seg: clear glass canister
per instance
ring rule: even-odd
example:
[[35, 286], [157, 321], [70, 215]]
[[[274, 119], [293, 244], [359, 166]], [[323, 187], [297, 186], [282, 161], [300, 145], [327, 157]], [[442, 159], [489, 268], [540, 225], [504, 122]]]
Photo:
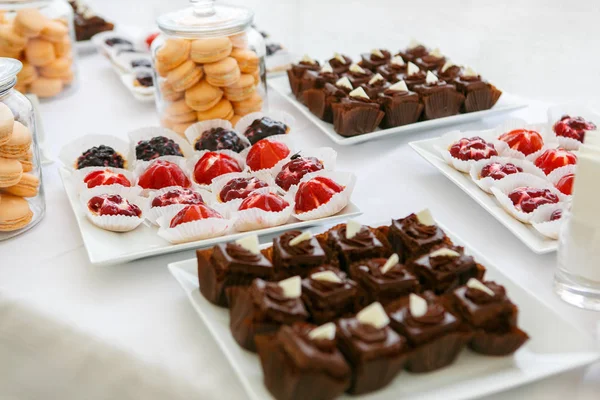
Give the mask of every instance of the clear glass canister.
[[34, 109], [30, 101], [22, 94], [15, 90], [17, 79], [17, 74], [21, 71], [22, 65], [20, 61], [8, 58], [0, 58], [0, 240], [4, 240], [24, 232], [36, 225], [45, 216], [45, 201], [42, 183], [42, 175], [39, 151], [36, 133]]
[[23, 93], [32, 93], [43, 99], [56, 97], [69, 92], [76, 87], [76, 71], [73, 45], [74, 41], [73, 11], [67, 2], [60, 0], [0, 0], [0, 57], [10, 57], [22, 61], [23, 67], [18, 77], [17, 90]]
[[162, 125], [171, 129], [182, 135], [189, 126], [198, 121], [214, 119], [223, 119], [231, 121], [233, 126], [243, 115], [266, 108], [266, 72], [265, 65], [266, 47], [262, 36], [252, 28], [253, 12], [246, 8], [215, 3], [211, 0], [190, 0], [191, 6], [182, 10], [162, 15], [156, 20], [162, 33], [153, 43], [152, 53], [157, 94], [156, 102]]

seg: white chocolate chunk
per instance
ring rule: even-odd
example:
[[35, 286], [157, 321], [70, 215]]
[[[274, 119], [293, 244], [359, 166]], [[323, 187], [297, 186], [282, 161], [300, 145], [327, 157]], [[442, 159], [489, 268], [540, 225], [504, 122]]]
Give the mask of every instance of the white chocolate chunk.
[[312, 234], [310, 232], [306, 231], [304, 232], [290, 240], [289, 243], [290, 246], [294, 246], [304, 241], [309, 240], [312, 238]]
[[413, 49], [417, 47], [421, 46], [421, 43], [416, 40], [417, 39], [411, 38], [410, 43], [409, 41], [408, 49]]
[[415, 294], [411, 293], [409, 296], [409, 306], [410, 314], [414, 317], [420, 317], [424, 316], [427, 312], [428, 306], [427, 301], [421, 297]]
[[368, 84], [371, 85], [372, 85], [376, 82], [382, 80], [384, 80], [383, 76], [378, 73], [377, 73], [369, 80]]
[[352, 97], [358, 97], [366, 99], [370, 99], [362, 87], [358, 87], [349, 93], [349, 96]]
[[476, 77], [478, 76], [477, 72], [473, 69], [470, 67], [468, 65], [462, 75], [462, 76], [467, 77]]
[[327, 282], [338, 283], [342, 283], [342, 280], [333, 271], [327, 270], [325, 271], [317, 272], [310, 275], [311, 279]]
[[334, 52], [334, 58], [338, 60], [341, 64], [346, 64], [346, 59], [340, 54], [336, 52], [335, 54]]
[[429, 56], [432, 56], [438, 58], [442, 58], [443, 56], [439, 48], [435, 48], [434, 50], [429, 53]]
[[350, 71], [356, 73], [365, 74], [365, 70], [357, 64], [355, 63], [351, 65], [349, 69]]
[[426, 77], [426, 83], [428, 84], [432, 84], [438, 82], [439, 80], [435, 74], [434, 74], [430, 71], [428, 71]]
[[399, 258], [398, 254], [395, 253], [390, 256], [386, 262], [380, 269], [380, 270], [382, 274], [386, 274], [389, 270], [399, 263]]
[[244, 248], [249, 251], [255, 254], [259, 254], [260, 253], [258, 236], [254, 234], [255, 235], [250, 235], [236, 240], [236, 243]]
[[381, 58], [383, 58], [385, 57], [383, 53], [382, 53], [380, 49], [373, 49], [372, 51], [371, 49], [371, 54]]
[[388, 88], [388, 90], [397, 91], [408, 91], [408, 88], [406, 84], [403, 80], [400, 80]]
[[389, 319], [382, 306], [379, 302], [375, 302], [370, 305], [357, 313], [356, 317], [359, 322], [363, 324], [371, 325], [377, 329], [381, 329], [385, 327], [389, 324]]
[[350, 81], [347, 77], [343, 77], [336, 81], [336, 86], [343, 87], [348, 89], [351, 90], [353, 89], [352, 85]]
[[330, 64], [328, 63], [327, 63], [321, 68], [320, 72], [323, 73], [333, 73], [333, 70]]
[[289, 298], [300, 298], [301, 294], [301, 280], [300, 276], [295, 276], [278, 282], [278, 285], [282, 288], [284, 297]]
[[418, 220], [422, 225], [431, 226], [436, 226], [435, 221], [431, 213], [428, 209], [425, 209], [416, 214]]
[[306, 54], [302, 57], [301, 62], [312, 64], [315, 64], [315, 60], [311, 58], [311, 57]]
[[459, 253], [453, 250], [446, 248], [442, 248], [437, 250], [436, 250], [429, 255], [430, 258], [441, 257], [451, 257], [456, 258], [454, 257], [458, 257], [461, 255]]
[[362, 225], [356, 221], [354, 220], [349, 220], [346, 224], [346, 239], [351, 239], [362, 229]]
[[310, 331], [308, 335], [310, 339], [315, 340], [334, 340], [336, 333], [336, 328], [334, 322], [328, 322]]
[[474, 278], [470, 278], [467, 283], [466, 286], [469, 288], [478, 290], [483, 292], [491, 296], [495, 296], [495, 293], [480, 281]]
[[415, 64], [411, 62], [408, 62], [407, 71], [407, 75], [409, 76], [417, 74], [420, 70], [419, 67]]
[[391, 59], [391, 64], [398, 66], [403, 66], [405, 65], [405, 61], [404, 60], [401, 56], [397, 55]]
[[443, 66], [441, 70], [442, 73], [446, 72], [448, 69], [456, 65], [450, 61], [446, 61], [446, 62]]

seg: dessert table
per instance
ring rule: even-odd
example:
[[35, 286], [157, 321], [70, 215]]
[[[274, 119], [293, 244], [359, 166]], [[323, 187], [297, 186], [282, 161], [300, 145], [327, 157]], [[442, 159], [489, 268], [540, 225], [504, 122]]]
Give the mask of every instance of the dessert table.
[[[194, 257], [194, 252], [188, 251], [107, 267], [95, 267], [90, 264], [58, 173], [58, 162], [43, 168], [48, 214], [38, 226], [25, 235], [0, 243], [0, 361], [0, 398], [16, 399], [60, 398], [65, 399], [186, 399], [245, 398], [243, 390], [222, 354], [167, 269], [168, 263]], [[347, 147], [336, 146], [276, 94], [271, 93], [269, 107], [285, 110], [296, 117], [295, 133], [305, 147], [331, 146], [338, 152], [338, 169], [354, 171], [359, 177], [353, 200], [365, 212], [358, 220], [364, 223], [386, 222], [390, 215], [399, 217], [428, 206], [436, 218], [547, 304], [561, 313], [568, 321], [596, 338], [600, 338], [600, 314], [576, 309], [560, 301], [552, 292], [552, 277], [557, 255], [536, 255], [459, 189], [418, 156], [406, 143], [437, 136], [445, 131], [429, 131]], [[135, 102], [104, 59], [97, 53], [79, 59], [80, 79], [78, 91], [71, 96], [42, 104], [40, 108], [46, 133], [46, 151], [55, 158], [62, 145], [83, 134], [104, 133], [125, 137], [128, 131], [158, 124], [153, 104]], [[596, 399], [600, 390], [600, 362], [592, 366], [491, 396], [490, 399]], [[280, 5], [271, 10], [257, 2], [249, 2], [257, 11], [259, 24], [268, 27], [271, 18], [280, 28], [283, 15], [291, 15], [299, 5]], [[547, 103], [528, 100], [530, 108], [510, 114], [532, 122], [544, 120]], [[117, 1], [97, 2], [98, 10], [124, 24], [132, 16], [128, 10], [120, 14]], [[461, 129], [491, 127], [500, 123], [502, 117], [461, 125]], [[331, 45], [315, 43], [317, 54], [327, 55]], [[499, 81], [510, 81], [512, 72], [497, 76]], [[149, 18], [156, 9], [149, 7], [141, 12]], [[293, 17], [297, 30], [302, 20], [301, 14]], [[546, 329], [561, 330], [558, 324]], [[553, 95], [539, 98], [557, 100]], [[140, 26], [148, 21], [139, 19]]]

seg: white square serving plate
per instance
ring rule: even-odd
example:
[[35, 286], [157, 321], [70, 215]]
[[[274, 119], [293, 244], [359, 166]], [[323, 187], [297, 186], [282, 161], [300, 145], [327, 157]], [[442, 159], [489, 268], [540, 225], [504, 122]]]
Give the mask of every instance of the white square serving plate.
[[558, 241], [544, 236], [538, 232], [530, 225], [522, 223], [507, 213], [497, 201], [494, 196], [485, 192], [475, 184], [468, 174], [462, 173], [446, 163], [443, 159], [438, 150], [434, 147], [439, 138], [426, 139], [428, 140], [416, 141], [408, 144], [427, 161], [440, 171], [446, 177], [460, 188], [495, 218], [518, 238], [536, 254], [544, 254], [557, 251], [558, 247]]
[[70, 177], [70, 172], [61, 166], [59, 172], [72, 209], [75, 215], [90, 262], [94, 265], [111, 265], [148, 257], [172, 253], [192, 249], [208, 247], [221, 242], [231, 241], [250, 234], [265, 235], [275, 234], [286, 230], [301, 229], [312, 226], [330, 224], [338, 220], [345, 220], [363, 214], [354, 203], [350, 202], [342, 211], [335, 215], [317, 220], [289, 222], [285, 225], [248, 232], [238, 232], [214, 238], [179, 244], [172, 244], [157, 235], [158, 228], [151, 225], [147, 221], [131, 232], [121, 233], [112, 232], [101, 229], [92, 224], [85, 215], [81, 207], [75, 187]]
[[[487, 268], [486, 279], [496, 281], [505, 286], [511, 299], [520, 309], [519, 326], [530, 335], [530, 340], [511, 357], [491, 357], [476, 354], [465, 349], [454, 364], [441, 370], [425, 374], [413, 374], [403, 371], [388, 387], [374, 393], [362, 396], [342, 396], [346, 399], [357, 398], [373, 400], [413, 400], [470, 399], [506, 390], [595, 362], [600, 356], [591, 338], [566, 322], [561, 316], [545, 305], [531, 293], [502, 273], [480, 255], [442, 226], [446, 233], [457, 245], [461, 245]], [[169, 264], [169, 269], [188, 297], [193, 306], [232, 366], [251, 400], [271, 399], [272, 397], [263, 384], [263, 376], [258, 356], [241, 348], [231, 336], [229, 328], [229, 312], [208, 302], [199, 291], [196, 259]], [[559, 324], [561, 329], [551, 329]]]
[[308, 108], [299, 102], [291, 92], [288, 80], [287, 75], [269, 78], [268, 83], [271, 88], [277, 92], [304, 115], [316, 126], [328, 136], [331, 140], [340, 145], [352, 145], [396, 135], [408, 134], [420, 131], [434, 129], [478, 120], [483, 118], [506, 113], [523, 108], [527, 107], [527, 104], [508, 94], [503, 93], [496, 105], [490, 110], [461, 114], [453, 116], [420, 122], [398, 127], [386, 129], [378, 129], [373, 132], [351, 137], [345, 137], [335, 132], [333, 124], [323, 121], [310, 112]]

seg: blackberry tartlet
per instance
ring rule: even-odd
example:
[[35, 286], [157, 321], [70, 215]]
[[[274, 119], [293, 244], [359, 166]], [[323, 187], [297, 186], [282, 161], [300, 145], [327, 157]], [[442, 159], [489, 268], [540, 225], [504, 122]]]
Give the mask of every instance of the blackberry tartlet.
[[225, 129], [220, 127], [213, 128], [204, 132], [196, 142], [195, 145], [195, 150], [208, 150], [212, 151], [223, 150], [231, 150], [238, 153], [242, 151], [248, 146], [234, 131]]
[[126, 168], [126, 162], [123, 156], [114, 150], [112, 147], [103, 145], [91, 148], [85, 151], [77, 160], [76, 164], [78, 169], [89, 167], [103, 167]]
[[288, 133], [290, 129], [287, 125], [282, 122], [274, 120], [266, 116], [259, 119], [254, 120], [246, 130], [245, 129], [244, 135], [250, 142], [252, 145], [260, 140], [271, 136], [278, 135], [282, 135]]
[[184, 155], [181, 150], [179, 145], [171, 139], [163, 136], [158, 136], [148, 140], [139, 141], [136, 147], [136, 159], [139, 160], [148, 161], [163, 156], [178, 156], [183, 157]]

